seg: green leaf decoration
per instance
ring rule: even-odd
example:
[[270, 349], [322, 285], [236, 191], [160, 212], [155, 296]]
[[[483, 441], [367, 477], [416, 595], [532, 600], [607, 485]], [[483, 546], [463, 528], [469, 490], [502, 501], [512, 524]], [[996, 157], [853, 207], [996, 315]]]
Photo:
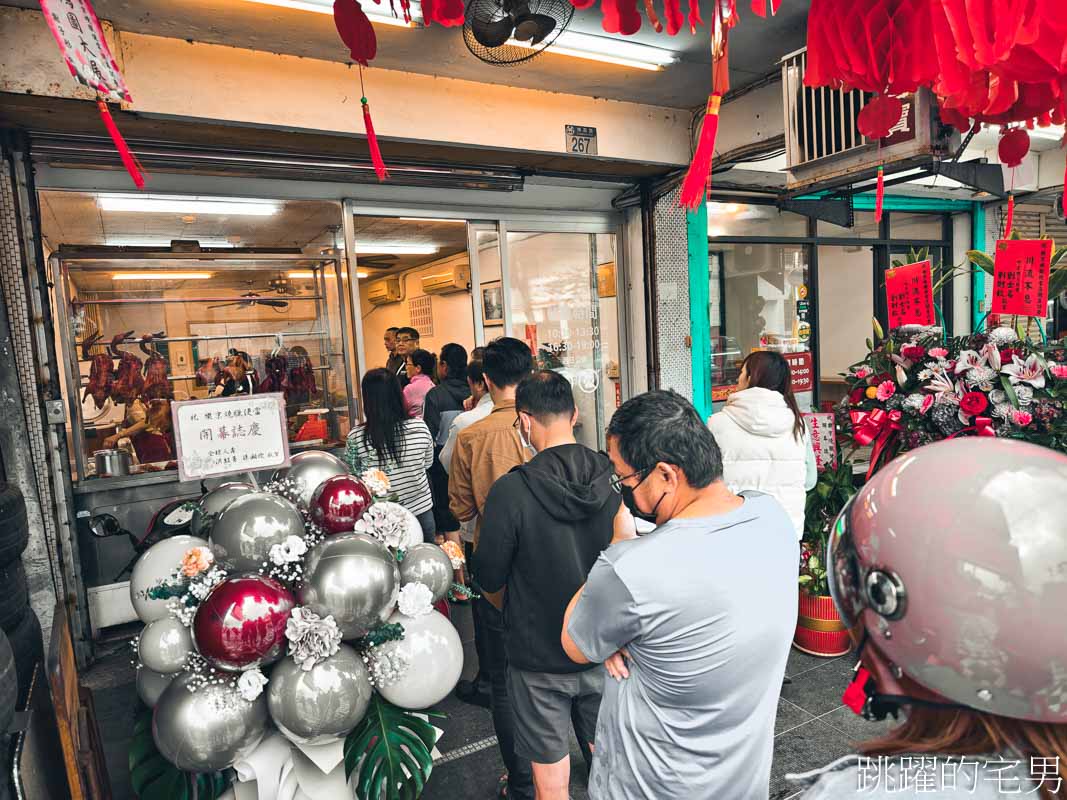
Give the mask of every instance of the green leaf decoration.
[[[350, 778], [354, 773], [358, 773], [355, 780], [356, 794], [360, 800], [414, 800], [419, 797], [431, 773], [433, 764], [432, 751], [436, 738], [433, 725], [414, 714], [390, 704], [375, 693], [372, 698], [365, 717], [346, 738], [344, 747], [346, 776]], [[424, 712], [434, 717], [443, 716], [435, 712]]]
[[1001, 375], [1001, 380], [1002, 386], [1010, 402], [1014, 408], [1018, 409], [1020, 406], [1017, 394], [1008, 376], [1006, 375]]
[[1051, 261], [1051, 266], [1057, 265], [1067, 251], [1067, 246], [1061, 246], [1063, 247], [1056, 248], [1053, 254]]
[[152, 709], [142, 708], [135, 721], [134, 730], [128, 752], [128, 761], [132, 787], [136, 796], [142, 800], [215, 800], [230, 786], [230, 780], [221, 772], [195, 774], [182, 771], [165, 759], [156, 748], [151, 729]]
[[994, 261], [985, 253], [978, 250], [968, 250], [967, 255], [968, 259], [974, 264], [990, 275], [994, 275]]

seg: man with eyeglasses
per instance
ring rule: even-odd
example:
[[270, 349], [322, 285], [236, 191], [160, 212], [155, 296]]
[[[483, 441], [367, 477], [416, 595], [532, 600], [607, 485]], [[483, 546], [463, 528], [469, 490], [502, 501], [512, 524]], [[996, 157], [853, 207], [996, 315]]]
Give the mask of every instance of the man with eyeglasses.
[[624, 504], [634, 516], [657, 524], [653, 533], [617, 544], [603, 553], [568, 607], [560, 641], [575, 663], [605, 662], [609, 674], [601, 706], [589, 795], [592, 800], [687, 798], [766, 799], [768, 795], [776, 710], [797, 614], [796, 578], [799, 550], [794, 527], [784, 509], [771, 497], [754, 491], [735, 495], [723, 483], [721, 451], [693, 405], [672, 391], [652, 391], [625, 402], [614, 415], [607, 430], [610, 457]]
[[604, 672], [600, 665], [574, 663], [561, 648], [559, 633], [567, 604], [613, 536], [613, 521], [620, 507], [620, 495], [611, 488], [612, 465], [606, 456], [577, 443], [573, 429], [578, 417], [571, 385], [562, 374], [544, 369], [521, 380], [515, 394], [515, 426], [525, 448], [536, 455], [527, 463], [516, 467], [493, 484], [485, 503], [481, 538], [472, 560], [473, 570], [484, 592], [505, 590], [504, 635], [508, 661], [507, 688], [515, 713], [515, 756], [531, 762], [537, 800], [567, 800], [570, 775], [570, 730], [573, 723], [578, 742], [592, 742], [604, 684]]
[[410, 327], [399, 327], [396, 332], [396, 344], [394, 354], [399, 360], [399, 365], [394, 373], [400, 382], [402, 388], [408, 384], [409, 380], [406, 369], [407, 357], [420, 348], [420, 335], [416, 328]]

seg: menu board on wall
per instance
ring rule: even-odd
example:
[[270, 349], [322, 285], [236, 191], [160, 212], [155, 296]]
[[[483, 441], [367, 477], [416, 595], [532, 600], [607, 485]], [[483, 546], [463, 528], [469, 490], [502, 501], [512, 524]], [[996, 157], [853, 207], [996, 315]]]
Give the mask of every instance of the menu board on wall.
[[835, 427], [835, 418], [833, 413], [817, 412], [803, 414], [807, 426], [812, 439], [812, 443], [815, 454], [817, 468], [820, 473], [830, 469], [837, 469], [837, 451]]
[[931, 262], [928, 260], [890, 269], [886, 270], [886, 290], [889, 328], [894, 329], [904, 325], [914, 325], [931, 326], [936, 324], [931, 275]]
[[994, 288], [991, 309], [993, 313], [1028, 316], [1044, 318], [1047, 314], [1048, 290], [1053, 242], [1049, 239], [1032, 240], [998, 240], [995, 253]]
[[794, 394], [798, 394], [812, 391], [814, 383], [812, 356], [811, 351], [803, 351], [783, 354], [790, 367], [791, 373], [791, 387]]
[[179, 474], [181, 481], [280, 468], [290, 464], [283, 392], [258, 395], [175, 402], [171, 404]]

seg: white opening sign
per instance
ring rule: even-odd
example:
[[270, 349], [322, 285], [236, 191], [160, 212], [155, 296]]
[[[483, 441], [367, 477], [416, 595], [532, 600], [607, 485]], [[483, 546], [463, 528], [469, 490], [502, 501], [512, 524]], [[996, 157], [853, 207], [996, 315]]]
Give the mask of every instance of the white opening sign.
[[290, 464], [284, 396], [281, 392], [258, 395], [177, 402], [172, 403], [172, 415], [175, 435], [179, 476], [182, 481], [284, 467]]

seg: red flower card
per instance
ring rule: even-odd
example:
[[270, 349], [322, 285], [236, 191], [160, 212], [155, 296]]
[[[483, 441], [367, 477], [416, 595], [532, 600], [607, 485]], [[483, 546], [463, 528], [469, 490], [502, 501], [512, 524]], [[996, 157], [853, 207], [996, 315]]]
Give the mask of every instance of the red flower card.
[[931, 277], [931, 261], [925, 261], [886, 270], [886, 288], [889, 328], [893, 329], [905, 325], [917, 325], [930, 326], [936, 324]]
[[1032, 240], [998, 240], [995, 255], [994, 287], [991, 309], [994, 314], [1017, 315], [1045, 318], [1047, 312], [1048, 291], [1053, 241], [1047, 239]]

